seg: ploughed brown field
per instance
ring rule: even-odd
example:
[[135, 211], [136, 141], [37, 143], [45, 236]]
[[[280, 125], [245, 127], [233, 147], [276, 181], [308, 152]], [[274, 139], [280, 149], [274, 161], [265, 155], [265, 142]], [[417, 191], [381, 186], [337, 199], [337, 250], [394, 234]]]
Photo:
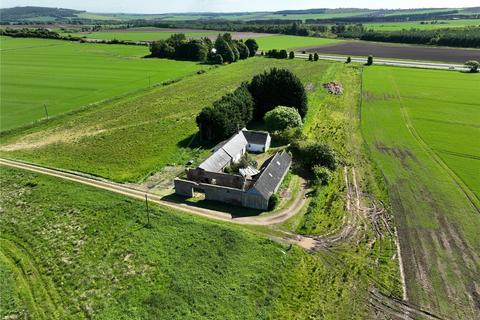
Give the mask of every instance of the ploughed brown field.
[[480, 60], [480, 49], [464, 49], [440, 47], [432, 47], [384, 43], [360, 41], [349, 41], [328, 45], [313, 47], [300, 48], [296, 50], [311, 52], [317, 52], [323, 54], [336, 54], [356, 56], [366, 56], [370, 55], [381, 58], [391, 58], [413, 60], [421, 60], [445, 62], [456, 63], [463, 63], [468, 60]]

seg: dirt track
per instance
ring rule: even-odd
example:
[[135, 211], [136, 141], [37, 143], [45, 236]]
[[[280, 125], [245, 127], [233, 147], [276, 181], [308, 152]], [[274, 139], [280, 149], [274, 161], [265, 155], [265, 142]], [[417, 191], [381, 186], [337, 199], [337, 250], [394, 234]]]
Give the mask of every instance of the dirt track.
[[335, 44], [313, 47], [297, 48], [297, 51], [317, 52], [323, 54], [335, 54], [357, 56], [364, 56], [373, 55], [374, 57], [389, 58], [412, 60], [417, 60], [434, 61], [456, 63], [463, 63], [468, 60], [480, 60], [480, 49], [464, 49], [456, 48], [434, 47], [395, 44], [360, 41], [348, 41]]

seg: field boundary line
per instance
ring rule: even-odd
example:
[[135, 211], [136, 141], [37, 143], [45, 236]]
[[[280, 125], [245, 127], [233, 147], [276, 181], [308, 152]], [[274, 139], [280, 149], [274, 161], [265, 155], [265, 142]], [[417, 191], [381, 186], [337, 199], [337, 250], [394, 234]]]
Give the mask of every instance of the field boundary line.
[[398, 97], [400, 102], [400, 109], [407, 129], [420, 146], [434, 162], [438, 164], [452, 179], [466, 197], [469, 202], [474, 209], [480, 214], [480, 201], [477, 197], [463, 181], [460, 177], [459, 178], [451, 168], [439, 157], [437, 153], [430, 148], [417, 131], [413, 123], [405, 106], [397, 84], [394, 78], [389, 74], [396, 91]]

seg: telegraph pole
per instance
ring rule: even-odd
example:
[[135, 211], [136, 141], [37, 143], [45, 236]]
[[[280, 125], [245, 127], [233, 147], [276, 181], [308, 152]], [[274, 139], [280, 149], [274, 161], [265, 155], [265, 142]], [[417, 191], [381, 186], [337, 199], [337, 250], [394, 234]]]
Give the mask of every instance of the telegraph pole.
[[49, 119], [49, 117], [46, 104], [44, 104], [44, 108], [47, 120]]
[[145, 201], [146, 207], [147, 219], [147, 223], [146, 227], [149, 228], [151, 227], [150, 222], [150, 216], [148, 202], [148, 197], [146, 193], [145, 196]]

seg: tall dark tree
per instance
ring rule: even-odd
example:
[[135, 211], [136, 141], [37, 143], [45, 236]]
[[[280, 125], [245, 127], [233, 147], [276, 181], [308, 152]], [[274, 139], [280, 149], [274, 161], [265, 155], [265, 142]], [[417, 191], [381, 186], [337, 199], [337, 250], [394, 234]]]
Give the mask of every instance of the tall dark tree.
[[174, 56], [175, 52], [175, 48], [170, 45], [166, 40], [160, 40], [153, 42], [150, 46], [150, 48], [151, 56], [159, 58], [171, 58]]
[[290, 71], [285, 69], [280, 69], [275, 68], [255, 76], [249, 86], [249, 89], [255, 101], [255, 118], [260, 119], [269, 111], [278, 106], [283, 106], [296, 108], [302, 118], [304, 118], [307, 112], [307, 96], [303, 85], [297, 76]]
[[223, 59], [224, 62], [231, 63], [235, 61], [235, 57], [233, 52], [231, 48], [227, 42], [223, 39], [221, 35], [219, 35], [215, 42], [215, 45], [216, 53], [221, 55]]
[[245, 41], [245, 45], [248, 47], [250, 54], [251, 57], [255, 56], [256, 52], [258, 51], [259, 47], [255, 39], [249, 39]]
[[250, 52], [247, 46], [241, 41], [236, 41], [235, 44], [238, 50], [240, 55], [239, 58], [243, 60], [243, 59], [247, 59], [250, 55]]

